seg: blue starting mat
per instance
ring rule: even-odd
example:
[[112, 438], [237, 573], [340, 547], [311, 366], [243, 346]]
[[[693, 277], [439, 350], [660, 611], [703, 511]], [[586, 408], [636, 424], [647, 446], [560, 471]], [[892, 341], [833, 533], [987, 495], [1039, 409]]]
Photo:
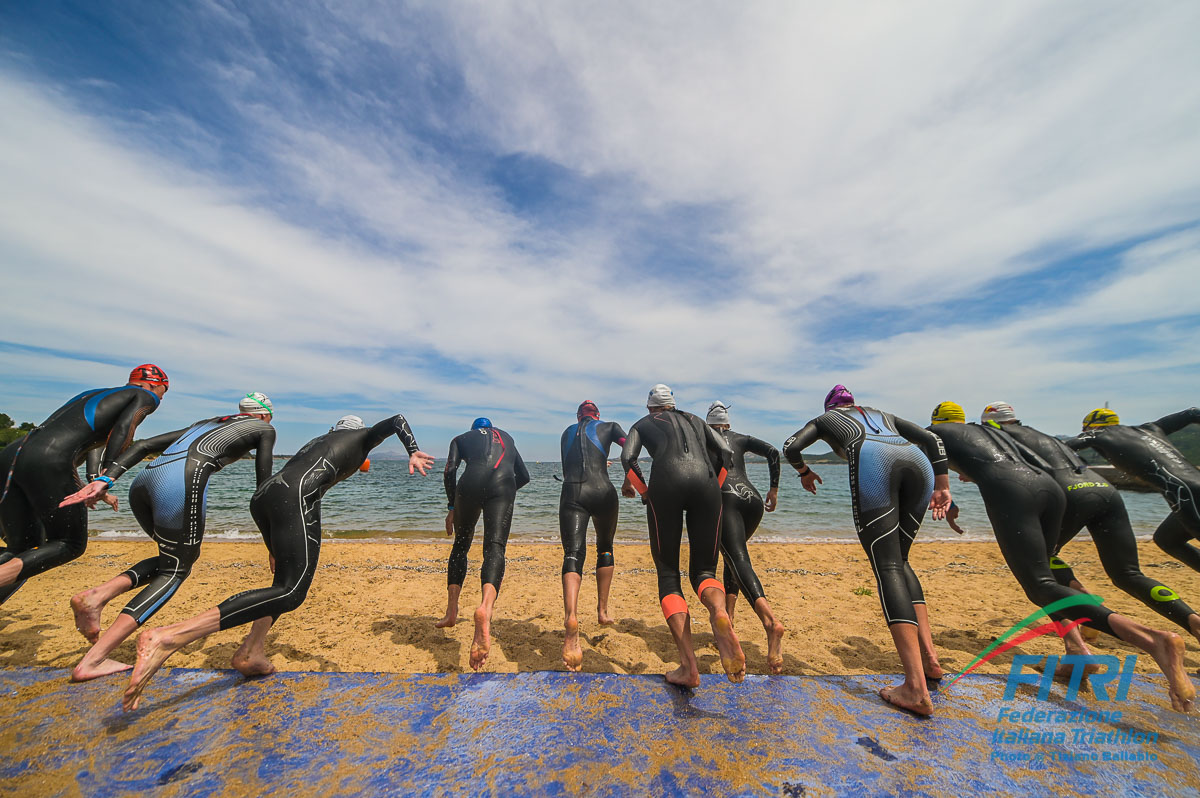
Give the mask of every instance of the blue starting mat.
[[24, 668], [0, 672], [0, 784], [6, 793], [24, 795], [421, 795], [670, 795], [757, 796], [1021, 794], [1196, 795], [1200, 790], [1200, 720], [1170, 710], [1163, 679], [1135, 676], [1125, 701], [1103, 703], [1088, 695], [1068, 702], [1060, 690], [1043, 701], [1027, 686], [1006, 701], [1004, 676], [969, 676], [935, 694], [936, 716], [924, 720], [887, 706], [875, 694], [897, 676], [748, 677], [740, 686], [709, 675], [695, 692], [675, 689], [658, 677], [547, 672], [514, 674], [432, 675], [290, 672], [247, 682], [237, 672], [167, 668], [156, 676], [133, 714], [119, 708], [126, 676], [70, 685], [63, 670]]

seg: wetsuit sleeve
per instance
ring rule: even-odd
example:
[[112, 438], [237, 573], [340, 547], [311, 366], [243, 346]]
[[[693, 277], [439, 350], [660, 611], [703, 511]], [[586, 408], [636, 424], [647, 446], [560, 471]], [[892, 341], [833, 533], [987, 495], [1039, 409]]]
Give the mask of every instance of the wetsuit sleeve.
[[784, 458], [799, 472], [807, 468], [802, 456], [802, 451], [820, 438], [820, 431], [815, 421], [811, 421], [794, 434], [785, 442], [782, 453]]
[[147, 395], [146, 391], [136, 390], [110, 431], [101, 461], [102, 468], [110, 468], [131, 443], [137, 428], [143, 419], [156, 409], [158, 405], [152, 394]]
[[943, 442], [939, 436], [930, 431], [904, 419], [892, 416], [899, 434], [910, 442], [922, 448], [932, 466], [935, 475], [943, 475], [948, 473], [948, 460]]
[[370, 428], [367, 438], [367, 450], [372, 450], [393, 434], [401, 441], [410, 456], [419, 450], [415, 436], [403, 414], [397, 414], [380, 422]]
[[647, 486], [638, 462], [638, 458], [642, 449], [641, 435], [636, 423], [630, 430], [622, 448], [621, 457], [622, 471], [638, 493], [642, 494], [646, 492]]
[[530, 476], [527, 468], [519, 452], [514, 445], [514, 453], [515, 457], [513, 465], [513, 469], [516, 482], [516, 487], [518, 490], [530, 483]]
[[273, 449], [276, 438], [276, 432], [273, 427], [269, 427], [261, 432], [256, 449], [256, 485], [261, 485], [271, 477], [273, 465]]
[[623, 446], [627, 438], [626, 433], [618, 423], [614, 422], [609, 422], [610, 426], [610, 440], [614, 442], [619, 446]]
[[768, 463], [771, 488], [778, 488], [780, 479], [781, 465], [780, 453], [778, 449], [767, 442], [752, 436], [746, 436], [747, 450], [766, 458]]
[[1092, 447], [1093, 439], [1090, 434], [1085, 434], [1061, 441], [1063, 444], [1074, 451], [1080, 451]]
[[190, 428], [184, 428], [145, 439], [136, 441], [126, 448], [116, 461], [107, 466], [103, 475], [114, 480], [118, 478], [130, 468], [152, 454], [160, 454]]
[[88, 482], [94, 481], [95, 477], [100, 474], [103, 451], [99, 448], [90, 449], [86, 454], [85, 463], [86, 465], [85, 470], [86, 478]]
[[458, 449], [458, 439], [456, 438], [451, 441], [443, 476], [446, 495], [449, 509], [453, 507], [456, 485], [456, 477], [457, 469], [461, 459]]
[[1193, 423], [1200, 423], [1200, 408], [1193, 407], [1188, 409], [1162, 417], [1152, 424], [1161, 429], [1164, 434], [1169, 435], [1180, 430]]

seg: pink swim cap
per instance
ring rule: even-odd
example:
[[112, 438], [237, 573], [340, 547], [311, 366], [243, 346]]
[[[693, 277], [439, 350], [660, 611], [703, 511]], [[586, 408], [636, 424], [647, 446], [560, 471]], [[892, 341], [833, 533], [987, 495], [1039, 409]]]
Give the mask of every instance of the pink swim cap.
[[854, 404], [854, 397], [843, 385], [838, 384], [831, 389], [825, 398], [824, 403], [824, 408], [827, 412], [835, 407], [843, 405]]

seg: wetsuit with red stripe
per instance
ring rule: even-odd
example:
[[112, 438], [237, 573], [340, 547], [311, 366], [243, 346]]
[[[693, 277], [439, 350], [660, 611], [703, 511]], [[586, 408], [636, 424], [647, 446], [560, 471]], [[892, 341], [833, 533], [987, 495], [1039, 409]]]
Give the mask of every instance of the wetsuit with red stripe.
[[[448, 564], [448, 585], [463, 585], [468, 565], [467, 558], [480, 514], [484, 522], [484, 550], [481, 577], [482, 584], [491, 584], [499, 591], [505, 568], [505, 552], [511, 524], [516, 492], [530, 481], [529, 473], [510, 435], [492, 426], [466, 432], [452, 439], [444, 472], [444, 483], [449, 507], [454, 510], [454, 540]], [[465, 461], [466, 466], [461, 479], [457, 479], [457, 469]]]
[[[722, 515], [721, 486], [725, 479], [724, 459], [729, 453], [728, 447], [703, 420], [691, 414], [673, 409], [660, 409], [642, 418], [630, 429], [621, 457], [624, 473], [646, 502], [651, 551], [657, 570], [660, 601], [670, 595], [683, 596], [679, 568], [680, 549], [685, 516], [690, 548], [689, 579], [698, 596], [709, 586], [723, 587], [715, 580]], [[644, 446], [654, 461], [648, 484], [637, 461]]]
[[133, 384], [114, 388], [89, 390], [76, 396], [26, 436], [9, 444], [0, 454], [0, 532], [8, 549], [0, 554], [0, 564], [15, 558], [23, 563], [17, 582], [0, 589], [1, 604], [28, 578], [75, 559], [85, 551], [87, 543], [87, 515], [82, 503], [59, 509], [59, 501], [81, 488], [76, 468], [87, 456], [90, 470], [96, 467], [96, 452], [103, 448], [98, 467], [109, 467], [129, 445], [140, 422], [160, 405], [156, 394]]

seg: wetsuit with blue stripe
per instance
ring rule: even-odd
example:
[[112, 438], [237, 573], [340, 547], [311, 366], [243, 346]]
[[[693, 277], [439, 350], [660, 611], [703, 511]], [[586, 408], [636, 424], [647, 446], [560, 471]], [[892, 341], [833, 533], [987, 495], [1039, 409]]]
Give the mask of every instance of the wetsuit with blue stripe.
[[723, 581], [727, 596], [744, 592], [751, 604], [766, 596], [750, 560], [747, 541], [755, 532], [763, 517], [765, 509], [763, 499], [746, 474], [745, 457], [747, 452], [765, 457], [768, 463], [770, 488], [778, 489], [780, 475], [780, 454], [778, 449], [763, 440], [726, 429], [716, 431], [729, 449], [725, 463], [727, 474], [722, 490], [722, 525], [720, 546], [724, 559]]
[[1200, 572], [1200, 549], [1190, 542], [1200, 537], [1200, 472], [1166, 437], [1190, 424], [1200, 424], [1200, 409], [1194, 407], [1139, 426], [1117, 425], [1091, 428], [1065, 443], [1074, 450], [1093, 448], [1120, 470], [1149, 484], [1161, 493], [1172, 511], [1155, 532], [1154, 541], [1164, 551], [1194, 569]]
[[597, 567], [614, 567], [613, 543], [619, 515], [619, 500], [608, 474], [607, 463], [609, 449], [614, 444], [623, 445], [626, 439], [625, 432], [619, 424], [587, 417], [565, 429], [560, 442], [563, 476], [559, 510], [560, 534], [564, 552], [562, 572], [582, 574], [586, 555], [586, 530], [590, 518], [595, 526], [597, 539]]
[[307, 443], [272, 477], [260, 485], [250, 502], [250, 511], [275, 562], [273, 586], [240, 593], [219, 604], [220, 628], [225, 629], [269, 616], [274, 620], [281, 614], [297, 609], [305, 599], [318, 563], [321, 540], [320, 502], [324, 494], [337, 483], [357, 473], [370, 451], [394, 434], [411, 455], [419, 450], [416, 439], [403, 415], [398, 414], [369, 428], [334, 430]]
[[921, 585], [908, 560], [910, 548], [920, 527], [934, 489], [934, 476], [947, 474], [947, 459], [938, 436], [908, 421], [870, 407], [841, 406], [814, 419], [785, 442], [782, 454], [800, 472], [805, 466], [801, 452], [820, 438], [848, 461], [854, 524], [874, 572], [886, 623], [918, 623], [914, 605], [926, 603]]
[[1187, 629], [1189, 616], [1195, 612], [1170, 588], [1144, 574], [1140, 568], [1137, 546], [1124, 503], [1118, 490], [1092, 469], [1070, 448], [1058, 439], [1018, 422], [998, 424], [998, 428], [1040, 456], [1049, 466], [1048, 472], [1063, 488], [1066, 499], [1066, 510], [1057, 543], [1050, 561], [1056, 581], [1069, 586], [1076, 579], [1071, 567], [1059, 557], [1062, 549], [1085, 526], [1089, 531], [1106, 572], [1114, 584], [1160, 614]]
[[92, 460], [89, 470], [96, 468], [97, 456], [100, 469], [112, 465], [130, 443], [140, 422], [159, 406], [159, 398], [153, 393], [136, 385], [85, 391], [69, 401], [24, 437], [7, 445], [0, 454], [0, 531], [8, 549], [0, 554], [0, 564], [17, 557], [23, 564], [17, 582], [0, 589], [0, 604], [13, 594], [26, 579], [79, 557], [87, 549], [87, 511], [82, 503], [59, 509], [58, 502], [81, 487], [76, 468], [86, 457]]
[[[481, 583], [492, 585], [499, 591], [505, 568], [505, 551], [511, 527], [516, 492], [530, 481], [529, 473], [510, 435], [499, 428], [487, 427], [466, 432], [452, 439], [443, 476], [448, 505], [454, 512], [454, 541], [448, 563], [448, 584], [461, 586], [466, 577], [469, 552], [481, 513], [484, 523], [484, 541]], [[457, 480], [457, 467], [465, 460], [466, 466], [462, 478]]]
[[198, 557], [204, 532], [208, 482], [212, 475], [252, 450], [256, 453], [256, 482], [260, 485], [270, 477], [276, 432], [269, 423], [249, 415], [240, 414], [200, 421], [187, 428], [135, 442], [105, 474], [115, 479], [150, 454], [160, 454], [138, 474], [129, 490], [130, 509], [141, 526], [158, 545], [159, 555], [142, 561], [123, 573], [131, 580], [133, 588], [145, 586], [122, 611], [142, 625], [179, 589]]

